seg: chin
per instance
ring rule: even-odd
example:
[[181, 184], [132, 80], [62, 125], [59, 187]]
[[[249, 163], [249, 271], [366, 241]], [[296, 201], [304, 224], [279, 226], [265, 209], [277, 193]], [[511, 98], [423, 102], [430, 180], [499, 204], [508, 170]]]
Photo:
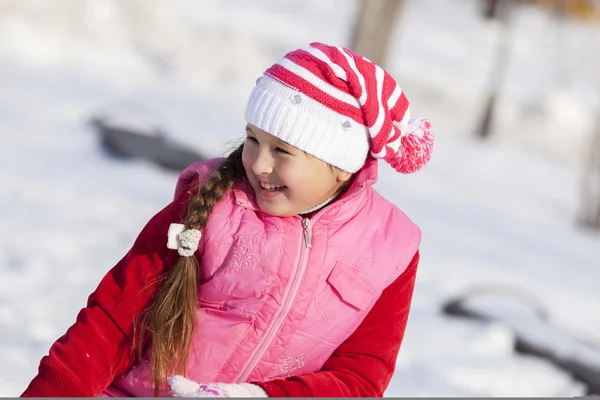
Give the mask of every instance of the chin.
[[284, 212], [278, 211], [275, 207], [275, 209], [267, 207], [262, 207], [261, 205], [260, 209], [264, 212], [272, 216], [279, 217], [286, 217], [292, 215], [294, 214], [289, 214]]
[[264, 204], [261, 202], [259, 202], [258, 205], [261, 210], [266, 213], [273, 216], [280, 217], [287, 217], [295, 215], [294, 213], [284, 209], [281, 207], [274, 206], [269, 204]]

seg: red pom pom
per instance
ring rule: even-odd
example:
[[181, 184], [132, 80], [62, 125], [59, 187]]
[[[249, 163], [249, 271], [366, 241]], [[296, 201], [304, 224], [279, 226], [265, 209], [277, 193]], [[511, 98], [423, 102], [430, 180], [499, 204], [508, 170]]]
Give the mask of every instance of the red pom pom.
[[420, 169], [430, 160], [433, 147], [434, 138], [430, 123], [424, 119], [414, 119], [409, 122], [408, 133], [401, 138], [401, 143], [398, 151], [390, 163], [395, 170], [401, 173], [406, 174], [414, 173]]

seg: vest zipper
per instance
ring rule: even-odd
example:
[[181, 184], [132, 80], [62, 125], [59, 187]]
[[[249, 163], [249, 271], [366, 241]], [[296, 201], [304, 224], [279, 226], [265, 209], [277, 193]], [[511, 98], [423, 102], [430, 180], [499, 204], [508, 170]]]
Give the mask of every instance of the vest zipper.
[[310, 227], [310, 221], [308, 218], [304, 218], [302, 223], [303, 225], [304, 230], [305, 244], [307, 248], [312, 248]]
[[304, 241], [300, 241], [300, 254], [298, 266], [294, 271], [283, 297], [282, 305], [275, 317], [272, 324], [268, 327], [262, 339], [257, 345], [255, 349], [241, 369], [234, 381], [239, 383], [246, 381], [273, 341], [276, 335], [292, 307], [295, 298], [298, 292], [306, 270], [308, 257], [307, 254], [311, 246], [310, 220], [305, 217], [302, 221], [304, 233]]

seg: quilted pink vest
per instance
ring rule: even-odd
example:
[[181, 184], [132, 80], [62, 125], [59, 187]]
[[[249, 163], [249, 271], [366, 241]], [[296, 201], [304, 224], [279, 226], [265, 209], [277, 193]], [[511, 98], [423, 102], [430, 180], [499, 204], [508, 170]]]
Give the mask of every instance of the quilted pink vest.
[[[198, 382], [236, 382], [263, 381], [318, 371], [335, 349], [353, 333], [377, 300], [382, 291], [404, 271], [420, 245], [421, 235], [419, 228], [399, 209], [379, 195], [371, 186], [377, 179], [377, 164], [372, 159], [359, 173], [350, 189], [340, 199], [320, 210], [309, 219], [298, 216], [282, 218], [263, 213], [257, 208], [251, 189], [245, 181], [239, 182], [215, 207], [203, 232], [199, 250], [201, 277], [198, 294], [199, 308], [196, 327], [187, 370], [189, 378]], [[144, 362], [116, 379], [103, 396], [122, 396], [152, 397], [153, 389], [149, 377], [148, 363]], [[175, 194], [198, 174], [203, 181], [220, 160], [191, 165], [180, 176]]]

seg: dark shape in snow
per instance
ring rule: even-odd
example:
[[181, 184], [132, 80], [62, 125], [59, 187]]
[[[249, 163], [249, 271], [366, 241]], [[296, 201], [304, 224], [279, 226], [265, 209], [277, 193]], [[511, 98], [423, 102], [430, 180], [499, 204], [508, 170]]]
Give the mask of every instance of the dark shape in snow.
[[104, 116], [95, 116], [90, 119], [89, 123], [98, 135], [103, 148], [109, 155], [119, 158], [130, 158], [147, 160], [165, 169], [175, 172], [179, 172], [192, 163], [206, 160], [208, 157], [173, 141], [167, 137], [161, 129], [154, 126], [145, 126], [125, 121], [120, 121]]
[[[511, 329], [516, 336], [515, 351], [519, 353], [539, 357], [547, 360], [587, 386], [587, 395], [600, 395], [600, 345], [577, 337], [571, 333], [549, 322], [548, 313], [538, 300], [523, 290], [509, 287], [494, 286], [482, 286], [450, 299], [443, 306], [443, 313], [450, 316], [472, 319], [480, 321], [500, 323]], [[530, 306], [527, 312], [523, 313], [522, 301], [520, 311], [514, 307], [518, 298], [524, 299], [523, 294], [527, 295]], [[531, 307], [531, 300], [535, 300], [536, 304]], [[499, 295], [494, 298], [489, 295]]]

